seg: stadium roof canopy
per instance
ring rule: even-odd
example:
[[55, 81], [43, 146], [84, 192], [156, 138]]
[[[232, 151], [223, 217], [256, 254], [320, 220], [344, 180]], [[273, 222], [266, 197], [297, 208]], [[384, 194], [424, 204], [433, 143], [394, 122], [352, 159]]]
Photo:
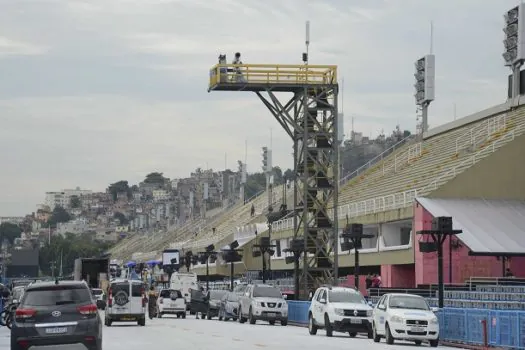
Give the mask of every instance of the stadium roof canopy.
[[457, 237], [471, 249], [470, 255], [487, 256], [525, 256], [525, 200], [496, 200], [474, 199], [449, 199], [427, 198], [417, 198], [416, 201], [435, 217], [446, 216], [453, 218], [453, 228], [464, 231]]

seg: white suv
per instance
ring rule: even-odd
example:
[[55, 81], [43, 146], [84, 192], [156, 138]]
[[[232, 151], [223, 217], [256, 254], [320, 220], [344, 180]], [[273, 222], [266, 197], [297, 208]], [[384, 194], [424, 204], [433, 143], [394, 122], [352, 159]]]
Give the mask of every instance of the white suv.
[[164, 314], [173, 314], [177, 316], [177, 318], [186, 318], [186, 301], [179, 290], [169, 289], [162, 289], [159, 294], [159, 298], [157, 300], [157, 315], [160, 319]]
[[277, 320], [282, 326], [286, 326], [288, 322], [288, 307], [287, 303], [279, 289], [268, 285], [249, 284], [246, 288], [243, 295], [239, 299], [239, 322], [244, 323], [248, 320], [251, 324], [255, 324], [257, 320], [267, 321], [273, 326]]
[[387, 344], [393, 344], [395, 339], [410, 340], [419, 345], [424, 341], [428, 341], [431, 347], [437, 347], [439, 342], [439, 322], [434, 312], [438, 310], [429, 306], [425, 299], [421, 296], [410, 294], [384, 294], [377, 304], [373, 312], [373, 337], [375, 342], [379, 342], [383, 336], [386, 340]]
[[366, 301], [360, 292], [352, 288], [324, 286], [317, 289], [312, 299], [308, 314], [308, 327], [310, 335], [315, 335], [320, 328], [324, 328], [326, 332], [326, 336], [331, 337], [334, 331], [339, 332], [348, 332], [350, 337], [354, 337], [359, 333], [363, 333], [367, 334], [368, 338], [372, 338], [372, 315], [373, 309]]

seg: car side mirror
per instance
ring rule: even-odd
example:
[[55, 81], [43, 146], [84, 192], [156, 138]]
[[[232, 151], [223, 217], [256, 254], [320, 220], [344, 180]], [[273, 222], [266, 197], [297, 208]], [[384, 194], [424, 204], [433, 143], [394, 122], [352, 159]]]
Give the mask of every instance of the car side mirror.
[[379, 305], [376, 307], [380, 310], [385, 311], [386, 310], [386, 306], [384, 305]]
[[319, 302], [322, 304], [326, 304], [327, 303], [326, 299], [322, 298], [324, 299], [320, 299]]
[[435, 313], [439, 311], [439, 308], [435, 307], [431, 307], [431, 311]]

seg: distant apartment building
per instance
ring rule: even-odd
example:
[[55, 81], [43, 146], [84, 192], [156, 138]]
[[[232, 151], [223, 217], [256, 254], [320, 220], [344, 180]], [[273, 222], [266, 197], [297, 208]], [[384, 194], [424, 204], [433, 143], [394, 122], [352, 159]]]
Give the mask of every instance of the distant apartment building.
[[0, 217], [0, 224], [3, 223], [10, 223], [15, 224], [17, 225], [22, 223], [25, 219], [25, 217]]
[[88, 231], [90, 228], [89, 223], [88, 225], [88, 220], [84, 218], [79, 218], [63, 223], [58, 223], [57, 226], [57, 230], [56, 230], [58, 234], [65, 235], [66, 233], [81, 234]]
[[45, 197], [45, 203], [51, 210], [55, 210], [53, 209], [58, 206], [68, 209], [70, 206], [71, 197], [76, 196], [82, 199], [82, 197], [92, 194], [92, 190], [83, 190], [78, 187], [75, 189], [65, 189], [61, 191], [46, 192]]
[[112, 243], [117, 241], [118, 240], [120, 236], [119, 232], [111, 230], [96, 230], [95, 240], [102, 242]]
[[161, 189], [157, 189], [152, 191], [152, 196], [154, 201], [165, 201], [169, 199], [170, 198], [170, 194], [168, 191]]

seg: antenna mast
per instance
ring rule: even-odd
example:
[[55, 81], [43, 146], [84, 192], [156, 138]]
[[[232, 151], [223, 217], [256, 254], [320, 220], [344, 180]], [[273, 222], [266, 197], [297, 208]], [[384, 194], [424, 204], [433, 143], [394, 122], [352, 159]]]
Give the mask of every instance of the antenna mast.
[[310, 21], [308, 20], [307, 19], [306, 24], [305, 41], [306, 51], [302, 56], [304, 64], [307, 65], [309, 61], [309, 53], [310, 35]]

